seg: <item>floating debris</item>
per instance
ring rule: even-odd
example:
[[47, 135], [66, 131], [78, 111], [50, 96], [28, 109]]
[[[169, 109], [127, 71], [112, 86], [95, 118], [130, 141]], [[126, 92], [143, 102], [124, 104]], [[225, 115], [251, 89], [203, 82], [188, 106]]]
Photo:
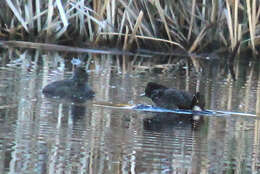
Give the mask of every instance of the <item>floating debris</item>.
[[149, 112], [168, 113], [178, 114], [187, 115], [191, 115], [210, 116], [221, 117], [234, 116], [249, 117], [260, 118], [260, 117], [256, 117], [258, 116], [254, 114], [235, 112], [229, 111], [222, 111], [208, 110], [198, 111], [194, 110], [176, 109], [167, 109], [150, 105], [139, 104], [135, 105], [129, 104], [115, 104], [104, 102], [100, 102], [98, 103], [94, 103], [94, 105], [98, 106], [111, 108], [118, 109], [134, 110], [139, 111]]

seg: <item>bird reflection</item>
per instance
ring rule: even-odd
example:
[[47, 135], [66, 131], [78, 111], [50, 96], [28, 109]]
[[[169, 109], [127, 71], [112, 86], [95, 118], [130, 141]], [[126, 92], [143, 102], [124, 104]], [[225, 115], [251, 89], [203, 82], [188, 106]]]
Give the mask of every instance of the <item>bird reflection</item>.
[[77, 105], [72, 105], [71, 108], [71, 115], [70, 115], [74, 122], [78, 120], [82, 120], [80, 119], [84, 118], [87, 108], [87, 106]]
[[143, 126], [145, 130], [158, 131], [168, 130], [183, 129], [188, 130], [188, 129], [192, 130], [196, 130], [203, 121], [203, 119], [201, 118], [197, 120], [198, 119], [194, 119], [194, 116], [177, 114], [167, 113], [158, 113], [153, 116], [154, 117], [144, 119], [143, 122]]

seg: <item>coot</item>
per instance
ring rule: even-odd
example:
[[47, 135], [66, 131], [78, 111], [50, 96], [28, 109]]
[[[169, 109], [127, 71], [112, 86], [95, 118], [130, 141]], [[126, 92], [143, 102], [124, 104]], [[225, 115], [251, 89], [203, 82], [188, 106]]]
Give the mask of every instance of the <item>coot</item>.
[[94, 92], [88, 85], [88, 75], [84, 68], [82, 67], [77, 67], [74, 71], [71, 79], [56, 81], [51, 83], [44, 87], [42, 92], [46, 97], [55, 98], [69, 99], [73, 101], [82, 102], [86, 101], [85, 100], [93, 98], [95, 93]]
[[149, 82], [146, 87], [145, 90], [145, 96], [151, 98], [154, 103], [159, 107], [161, 107], [169, 109], [187, 109], [200, 110], [204, 110], [205, 103], [205, 99], [203, 95], [198, 92], [194, 95], [186, 91], [179, 90], [174, 88], [168, 88], [162, 85], [153, 82]]

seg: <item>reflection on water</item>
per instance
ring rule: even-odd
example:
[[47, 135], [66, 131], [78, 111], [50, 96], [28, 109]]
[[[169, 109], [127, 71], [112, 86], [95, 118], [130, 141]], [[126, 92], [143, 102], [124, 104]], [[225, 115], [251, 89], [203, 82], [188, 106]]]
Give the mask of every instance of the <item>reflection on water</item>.
[[41, 92], [43, 86], [53, 81], [71, 77], [71, 61], [66, 57], [73, 57], [67, 55], [63, 57], [57, 53], [24, 52], [20, 55], [5, 52], [1, 54], [0, 83], [0, 173], [114, 173], [225, 173], [257, 173], [260, 169], [259, 134], [260, 124], [257, 119], [241, 117], [203, 117], [199, 120], [195, 121], [190, 117], [178, 115], [143, 112], [98, 107], [91, 103], [100, 101], [116, 103], [143, 104], [152, 103], [147, 98], [139, 97], [148, 81], [155, 81], [170, 87], [189, 90], [193, 92], [198, 89], [206, 94], [206, 108], [214, 110], [224, 110], [254, 113], [259, 114], [260, 100], [259, 64], [255, 63], [244, 64], [238, 60], [235, 68], [236, 82], [229, 75], [222, 71], [221, 65], [216, 62], [204, 62], [205, 71], [200, 75], [192, 72], [187, 76], [186, 70], [166, 73], [141, 72], [142, 66], [134, 67], [135, 71], [124, 75], [120, 73], [120, 67], [111, 65], [119, 63], [110, 57], [89, 55], [89, 59], [85, 56], [81, 57], [89, 62], [90, 76], [89, 84], [97, 94], [94, 99], [83, 104], [76, 104], [65, 101], [50, 100], [44, 97]]

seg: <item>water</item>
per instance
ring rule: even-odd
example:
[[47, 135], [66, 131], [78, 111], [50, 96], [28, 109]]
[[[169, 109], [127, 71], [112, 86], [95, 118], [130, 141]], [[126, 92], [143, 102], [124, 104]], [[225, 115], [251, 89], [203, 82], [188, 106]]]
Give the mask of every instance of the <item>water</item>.
[[[194, 92], [196, 88], [206, 94], [206, 109], [231, 111], [256, 114], [259, 116], [260, 100], [259, 64], [246, 64], [240, 61], [234, 66], [237, 80], [233, 81], [230, 75], [224, 71], [221, 64], [213, 66], [208, 63], [204, 64], [206, 71], [200, 76], [192, 71], [189, 77], [184, 69], [174, 72], [156, 73], [149, 71], [143, 71], [143, 67], [134, 67], [135, 70], [124, 75], [119, 67], [112, 62], [111, 56], [88, 55], [93, 59], [88, 59], [90, 72], [90, 85], [96, 92], [96, 96], [93, 101], [88, 101], [83, 105], [74, 104], [67, 101], [49, 100], [42, 95], [41, 91], [44, 86], [53, 81], [71, 77], [71, 59], [74, 55], [63, 55], [56, 53], [21, 51], [16, 50], [16, 52], [1, 52], [0, 86], [0, 173], [94, 173], [106, 174], [123, 173], [193, 173], [260, 173], [260, 141], [259, 137], [260, 125], [259, 119], [242, 116], [218, 117], [210, 117], [204, 116], [196, 122], [190, 117], [170, 114], [145, 112], [105, 107], [94, 105], [98, 102], [108, 102], [116, 104], [151, 104], [151, 100], [140, 96], [144, 91], [146, 83], [150, 81], [155, 81], [171, 87], [189, 90]], [[80, 55], [83, 60], [88, 57]]]

